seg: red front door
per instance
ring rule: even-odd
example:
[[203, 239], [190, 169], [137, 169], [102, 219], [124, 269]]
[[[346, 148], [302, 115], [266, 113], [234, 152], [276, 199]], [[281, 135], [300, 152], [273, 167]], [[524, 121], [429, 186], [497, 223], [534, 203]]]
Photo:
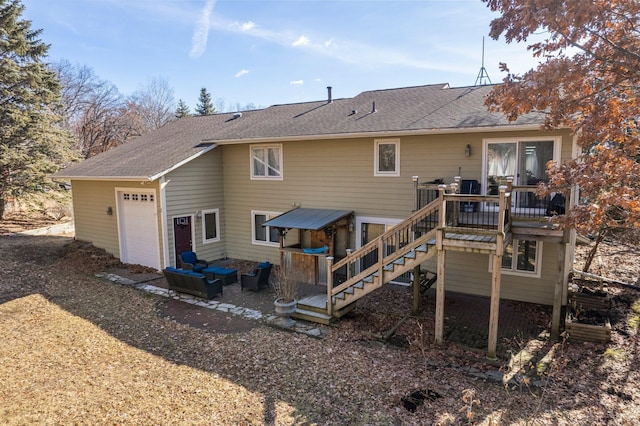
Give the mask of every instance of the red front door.
[[191, 216], [186, 216], [184, 217], [180, 217], [174, 218], [174, 224], [175, 257], [176, 267], [181, 267], [178, 255], [183, 252], [188, 251], [192, 251], [193, 248], [192, 243], [192, 239]]

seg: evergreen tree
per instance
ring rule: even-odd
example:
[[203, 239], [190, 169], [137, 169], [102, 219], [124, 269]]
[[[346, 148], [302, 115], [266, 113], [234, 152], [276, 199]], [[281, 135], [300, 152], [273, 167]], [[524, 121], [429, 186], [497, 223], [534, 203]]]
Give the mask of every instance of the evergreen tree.
[[200, 92], [200, 97], [199, 95], [198, 103], [196, 106], [195, 111], [197, 115], [210, 115], [216, 112], [211, 99], [211, 94], [207, 92], [206, 88], [203, 87]]
[[58, 170], [61, 164], [68, 162], [72, 156], [71, 146], [72, 140], [69, 134], [60, 128], [60, 116], [53, 112], [58, 106], [60, 96], [60, 86], [54, 74], [43, 61], [50, 47], [38, 38], [42, 30], [31, 30], [31, 22], [20, 18], [25, 9], [20, 0], [0, 0], [0, 219], [4, 217], [5, 205], [8, 198], [31, 192], [35, 192], [47, 184], [48, 175]]
[[191, 115], [189, 107], [186, 104], [182, 99], [179, 99], [177, 107], [175, 114], [176, 118], [182, 118]]

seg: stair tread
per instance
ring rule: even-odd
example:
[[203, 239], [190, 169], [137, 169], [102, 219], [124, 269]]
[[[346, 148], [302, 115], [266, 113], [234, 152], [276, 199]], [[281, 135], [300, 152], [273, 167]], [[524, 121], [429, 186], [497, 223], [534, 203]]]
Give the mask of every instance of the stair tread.
[[314, 311], [305, 310], [303, 309], [297, 308], [295, 312], [303, 315], [320, 318], [322, 319], [329, 320], [333, 318], [333, 317], [326, 314], [319, 313]]

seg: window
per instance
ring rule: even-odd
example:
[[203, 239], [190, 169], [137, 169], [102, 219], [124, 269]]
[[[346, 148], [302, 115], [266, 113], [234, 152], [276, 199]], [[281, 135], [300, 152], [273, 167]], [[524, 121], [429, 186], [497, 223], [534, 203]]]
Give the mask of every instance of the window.
[[268, 146], [251, 146], [251, 179], [271, 179], [282, 180], [282, 145], [270, 145]]
[[[542, 243], [534, 240], [513, 240], [505, 249], [502, 259], [502, 271], [505, 273], [540, 276], [540, 267], [539, 263], [541, 258]], [[492, 268], [490, 262], [490, 272]]]
[[202, 224], [203, 242], [208, 243], [220, 241], [219, 222], [219, 209], [214, 209], [210, 210], [202, 210]]
[[262, 226], [266, 221], [280, 214], [281, 213], [266, 212], [252, 211], [252, 243], [262, 245], [279, 246], [279, 234], [277, 228], [272, 228], [268, 226]]
[[388, 139], [375, 141], [374, 163], [374, 176], [400, 176], [400, 143], [399, 139]]

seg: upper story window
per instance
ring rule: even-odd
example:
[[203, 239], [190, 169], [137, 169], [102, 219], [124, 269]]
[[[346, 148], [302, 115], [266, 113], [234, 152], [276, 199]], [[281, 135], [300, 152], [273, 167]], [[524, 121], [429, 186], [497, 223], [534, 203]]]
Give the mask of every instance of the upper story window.
[[380, 139], [375, 141], [374, 164], [374, 176], [400, 176], [400, 139]]
[[203, 242], [208, 243], [220, 241], [219, 213], [219, 209], [213, 209], [209, 210], [202, 210], [202, 224]]
[[278, 144], [279, 145], [256, 145], [250, 147], [251, 157], [251, 179], [269, 179], [282, 180], [282, 145]]

